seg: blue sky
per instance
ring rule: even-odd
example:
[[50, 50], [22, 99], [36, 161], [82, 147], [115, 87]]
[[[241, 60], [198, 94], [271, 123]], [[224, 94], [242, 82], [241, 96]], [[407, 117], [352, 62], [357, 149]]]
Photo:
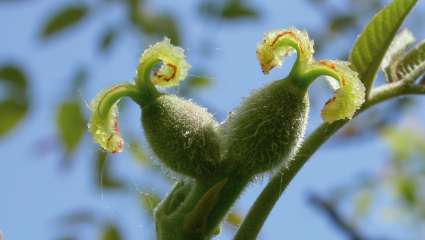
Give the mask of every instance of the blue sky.
[[[92, 176], [94, 145], [88, 135], [74, 157], [75, 163], [69, 171], [62, 171], [59, 162], [63, 154], [56, 149], [44, 154], [37, 150], [38, 143], [56, 135], [54, 121], [56, 105], [69, 94], [72, 74], [78, 64], [87, 64], [92, 70], [89, 83], [79, 92], [81, 99], [87, 102], [100, 90], [111, 85], [132, 79], [139, 55], [150, 41], [146, 40], [142, 44], [130, 34], [123, 35], [106, 58], [95, 52], [97, 38], [100, 28], [105, 22], [112, 23], [121, 17], [124, 9], [117, 9], [107, 14], [101, 14], [48, 44], [41, 41], [37, 38], [41, 25], [51, 11], [69, 1], [39, 1], [0, 4], [0, 63], [12, 61], [22, 64], [29, 73], [33, 108], [24, 123], [5, 139], [0, 139], [0, 228], [7, 239], [53, 239], [61, 233], [58, 217], [76, 209], [94, 208], [107, 219], [118, 220], [128, 239], [152, 239], [153, 227], [138, 209], [135, 196], [142, 191], [142, 186], [147, 186], [155, 191], [165, 194], [169, 188], [158, 175], [140, 167], [131, 160], [128, 151], [111, 159], [115, 175], [129, 180], [134, 183], [133, 196], [96, 191]], [[262, 75], [255, 56], [255, 46], [264, 33], [273, 29], [294, 26], [303, 29], [317, 31], [325, 26], [319, 11], [302, 1], [252, 1], [253, 5], [259, 6], [264, 17], [259, 22], [244, 22], [226, 25], [200, 19], [195, 10], [197, 1], [168, 1], [162, 0], [148, 5], [153, 8], [172, 10], [179, 20], [188, 60], [192, 65], [205, 66], [214, 80], [213, 86], [197, 93], [194, 98], [226, 113], [237, 106], [241, 99], [255, 89], [274, 79], [281, 78], [287, 73], [291, 60], [280, 69], [274, 71], [268, 76]], [[311, 191], [323, 193], [336, 186], [354, 181], [364, 172], [377, 171], [388, 155], [386, 146], [377, 138], [349, 145], [326, 144], [300, 172], [274, 209], [263, 230], [263, 239], [281, 239], [285, 236], [289, 239], [340, 239], [344, 236], [332, 227], [321, 214], [307, 204], [306, 194]], [[248, 188], [237, 204], [239, 210], [246, 211], [267, 181], [267, 175]], [[132, 109], [123, 114], [123, 126], [124, 132], [139, 128], [140, 111], [131, 104]], [[206, 38], [215, 43], [211, 56], [206, 58], [199, 55], [196, 42]], [[341, 42], [321, 53], [325, 58], [335, 58], [341, 47], [347, 49], [353, 42]], [[384, 226], [368, 227], [365, 223], [365, 229], [373, 233], [391, 231], [399, 233], [391, 223]], [[321, 123], [317, 107], [311, 113], [309, 130]], [[82, 239], [93, 239], [97, 231], [88, 228], [81, 232]], [[312, 105], [321, 106], [329, 95], [330, 91], [315, 99]], [[312, 91], [322, 91], [324, 83], [313, 85]], [[142, 130], [132, 134], [144, 142]], [[424, 117], [422, 109], [410, 117]], [[226, 230], [219, 239], [228, 239], [230, 233]], [[418, 34], [419, 38], [425, 36], [423, 31]], [[424, 9], [422, 1], [418, 7]], [[125, 127], [128, 122], [132, 127]]]

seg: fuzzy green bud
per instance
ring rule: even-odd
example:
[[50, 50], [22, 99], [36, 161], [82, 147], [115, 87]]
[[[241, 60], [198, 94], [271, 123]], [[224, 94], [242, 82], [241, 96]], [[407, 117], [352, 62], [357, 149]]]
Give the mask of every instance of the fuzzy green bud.
[[217, 132], [216, 131], [218, 124], [210, 113], [204, 108], [200, 107], [192, 102], [170, 94], [163, 94], [147, 105], [143, 107], [142, 122], [147, 139], [154, 152], [165, 165], [176, 172], [197, 178], [204, 178], [210, 176], [214, 171], [219, 161], [220, 155]]
[[292, 28], [269, 32], [257, 47], [257, 56], [263, 72], [266, 74], [275, 67], [281, 65], [281, 58], [295, 51], [297, 55], [297, 59], [288, 77], [277, 81], [254, 93], [242, 102], [240, 106], [225, 122], [221, 128], [223, 135], [222, 147], [224, 164], [230, 165], [234, 170], [246, 175], [252, 175], [270, 170], [279, 165], [295, 151], [302, 140], [305, 132], [309, 108], [309, 102], [307, 92], [309, 86], [319, 75], [326, 75], [336, 79], [340, 86], [335, 95], [326, 105], [322, 112], [322, 116], [325, 121], [329, 122], [352, 117], [364, 101], [364, 87], [354, 71], [350, 69], [346, 63], [338, 61], [315, 61], [313, 57], [313, 43], [308, 37], [307, 33]]
[[[218, 124], [207, 110], [189, 101], [172, 94], [168, 94], [158, 93], [153, 84], [165, 87], [177, 86], [186, 76], [190, 65], [186, 62], [183, 49], [171, 45], [169, 39], [165, 39], [161, 42], [157, 43], [146, 50], [142, 55], [140, 62], [136, 84], [141, 90], [144, 99], [142, 103], [142, 122], [147, 139], [152, 149], [164, 165], [176, 172], [196, 178], [206, 178], [212, 174], [219, 162], [220, 155], [218, 137], [216, 130]], [[162, 61], [162, 66], [155, 72], [151, 74], [152, 68]]]
[[226, 121], [222, 127], [224, 137], [223, 146], [224, 154], [223, 158], [224, 162], [233, 165], [236, 169], [234, 170], [250, 175], [267, 171], [279, 164], [295, 150], [297, 145], [301, 142], [305, 131], [309, 107], [309, 101], [305, 90], [301, 89], [290, 80], [284, 80], [276, 81], [268, 86], [254, 93], [244, 101]]

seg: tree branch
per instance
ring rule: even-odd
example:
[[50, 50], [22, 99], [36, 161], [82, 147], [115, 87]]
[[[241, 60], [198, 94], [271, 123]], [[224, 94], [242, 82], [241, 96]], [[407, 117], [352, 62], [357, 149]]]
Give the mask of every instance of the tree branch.
[[325, 213], [330, 220], [334, 225], [336, 227], [348, 236], [352, 240], [364, 240], [368, 239], [361, 234], [353, 225], [346, 221], [340, 212], [336, 208], [335, 204], [328, 200], [322, 198], [316, 194], [311, 193], [308, 197], [308, 201], [315, 207]]

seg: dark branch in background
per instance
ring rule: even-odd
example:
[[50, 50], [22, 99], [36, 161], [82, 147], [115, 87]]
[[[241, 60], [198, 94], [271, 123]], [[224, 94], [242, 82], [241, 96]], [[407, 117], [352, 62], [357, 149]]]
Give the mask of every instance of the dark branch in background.
[[334, 226], [345, 234], [347, 235], [348, 239], [355, 240], [365, 240], [370, 239], [366, 237], [361, 233], [360, 233], [358, 229], [347, 221], [337, 209], [336, 204], [329, 200], [323, 198], [311, 192], [308, 196], [308, 202], [313, 206], [324, 213], [329, 219]]

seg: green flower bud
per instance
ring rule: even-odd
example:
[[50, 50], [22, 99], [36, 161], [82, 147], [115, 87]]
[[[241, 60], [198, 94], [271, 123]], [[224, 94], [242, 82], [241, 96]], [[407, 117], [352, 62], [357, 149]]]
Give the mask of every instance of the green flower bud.
[[328, 102], [322, 112], [323, 119], [329, 123], [340, 119], [351, 118], [364, 101], [364, 87], [354, 71], [350, 69], [346, 63], [335, 61], [322, 61], [316, 62], [313, 57], [313, 43], [308, 37], [307, 33], [294, 29], [274, 31], [265, 35], [264, 40], [257, 46], [257, 57], [264, 73], [268, 73], [273, 68], [281, 65], [281, 58], [286, 56], [295, 50], [298, 56], [289, 76], [283, 80], [279, 80], [254, 93], [246, 99], [240, 105], [221, 127], [223, 135], [222, 147], [223, 153], [223, 162], [242, 174], [251, 175], [267, 171], [280, 164], [292, 154], [303, 139], [306, 127], [309, 109], [309, 103], [307, 91], [310, 84], [320, 75], [326, 75], [336, 79], [341, 87], [336, 91], [336, 95]]
[[[207, 110], [187, 100], [180, 98], [175, 95], [160, 93], [154, 85], [169, 87], [178, 85], [187, 75], [190, 65], [186, 62], [183, 49], [171, 45], [169, 39], [165, 39], [145, 50], [141, 57], [135, 81], [135, 85], [131, 84], [118, 85], [107, 90], [98, 95], [92, 103], [92, 117], [89, 125], [89, 129], [97, 143], [107, 151], [114, 153], [122, 151], [124, 142], [119, 133], [117, 105], [120, 98], [128, 96], [142, 107], [142, 122], [148, 142], [162, 163], [169, 168], [179, 173], [196, 178], [208, 178], [215, 171], [220, 159], [219, 143], [216, 129], [218, 124]], [[158, 70], [152, 73], [153, 68], [160, 63], [163, 63]]]
[[215, 170], [220, 158], [219, 143], [216, 131], [218, 124], [207, 110], [189, 101], [170, 94], [163, 94], [147, 105], [143, 107], [142, 122], [147, 139], [154, 152], [165, 165], [174, 171], [197, 178], [209, 177]]
[[[180, 48], [171, 45], [168, 39], [154, 45], [145, 51], [141, 58], [136, 83], [144, 94], [144, 100], [142, 103], [142, 122], [148, 142], [155, 153], [164, 165], [177, 172], [183, 174], [196, 178], [207, 178], [214, 172], [219, 162], [220, 157], [218, 136], [216, 131], [218, 124], [207, 110], [189, 101], [172, 94], [168, 94], [158, 93], [153, 84], [165, 87], [175, 86], [186, 77], [189, 66], [185, 60], [184, 51]], [[163, 63], [159, 70], [151, 75], [151, 69], [158, 63], [158, 59]]]
[[232, 164], [236, 169], [234, 170], [250, 175], [270, 170], [281, 162], [285, 158], [292, 153], [303, 137], [306, 126], [309, 107], [309, 101], [305, 90], [300, 88], [289, 79], [277, 81], [254, 93], [244, 101], [226, 121], [222, 126], [224, 140], [223, 147], [224, 153], [223, 162]]

